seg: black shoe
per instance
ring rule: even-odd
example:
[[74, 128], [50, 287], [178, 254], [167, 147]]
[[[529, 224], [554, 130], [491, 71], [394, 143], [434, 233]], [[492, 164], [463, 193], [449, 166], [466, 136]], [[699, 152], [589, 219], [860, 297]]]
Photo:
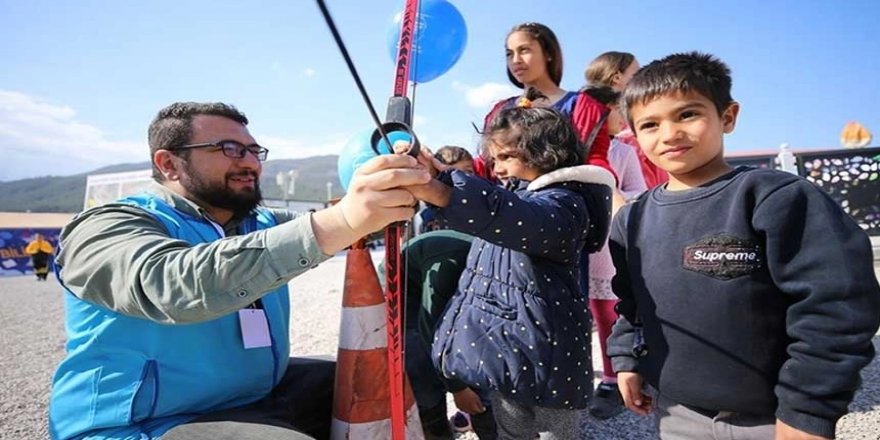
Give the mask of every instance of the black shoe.
[[623, 410], [623, 401], [616, 383], [609, 383], [601, 382], [595, 391], [589, 412], [594, 417], [601, 420], [605, 420], [614, 416]]
[[425, 437], [425, 440], [450, 440], [454, 439], [454, 434], [450, 426], [446, 415], [447, 411], [446, 403], [445, 401], [437, 406], [419, 411], [420, 420]]
[[470, 416], [472, 428], [474, 432], [480, 440], [497, 440], [498, 436], [497, 431], [497, 426], [491, 408], [487, 408], [486, 412]]

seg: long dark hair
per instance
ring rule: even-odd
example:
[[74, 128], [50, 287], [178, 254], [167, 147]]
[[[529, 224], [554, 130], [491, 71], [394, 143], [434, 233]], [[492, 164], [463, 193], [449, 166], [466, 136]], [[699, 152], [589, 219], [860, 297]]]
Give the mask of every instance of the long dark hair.
[[[507, 37], [516, 32], [524, 32], [530, 35], [533, 39], [539, 43], [547, 60], [546, 69], [552, 81], [558, 86], [561, 82], [563, 71], [563, 61], [561, 48], [557, 38], [551, 29], [543, 24], [531, 22], [515, 25], [507, 35]], [[519, 88], [524, 88], [524, 84], [517, 80], [506, 65], [506, 70], [508, 78], [512, 84]]]

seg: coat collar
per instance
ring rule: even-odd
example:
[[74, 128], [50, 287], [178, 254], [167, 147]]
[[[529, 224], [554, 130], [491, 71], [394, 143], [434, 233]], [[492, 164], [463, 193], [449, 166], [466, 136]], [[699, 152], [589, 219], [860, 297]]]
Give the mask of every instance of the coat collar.
[[607, 186], [613, 189], [615, 186], [615, 178], [609, 171], [601, 167], [592, 165], [581, 165], [572, 167], [562, 168], [555, 170], [540, 176], [529, 184], [527, 188], [530, 191], [535, 191], [555, 183], [576, 181], [578, 182], [598, 184]]

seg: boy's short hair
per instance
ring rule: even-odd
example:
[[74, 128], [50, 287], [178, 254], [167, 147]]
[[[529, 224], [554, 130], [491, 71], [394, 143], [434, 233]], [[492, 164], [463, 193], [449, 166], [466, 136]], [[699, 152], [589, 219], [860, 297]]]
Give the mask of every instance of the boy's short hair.
[[719, 115], [723, 113], [733, 101], [731, 94], [732, 81], [729, 67], [713, 55], [696, 52], [673, 54], [652, 62], [639, 70], [625, 88], [622, 101], [623, 111], [631, 127], [633, 123], [630, 110], [635, 104], [645, 104], [663, 95], [695, 91], [713, 102]]
[[473, 161], [473, 157], [469, 151], [461, 147], [455, 146], [443, 146], [435, 152], [434, 157], [442, 163], [447, 165], [451, 165], [463, 161]]

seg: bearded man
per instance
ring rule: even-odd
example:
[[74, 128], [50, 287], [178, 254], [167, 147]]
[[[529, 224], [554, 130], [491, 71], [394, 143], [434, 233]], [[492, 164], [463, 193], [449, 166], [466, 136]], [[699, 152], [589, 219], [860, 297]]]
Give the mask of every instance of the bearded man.
[[247, 129], [248, 119], [234, 107], [223, 103], [175, 103], [161, 110], [149, 126], [148, 135], [155, 182], [147, 192], [91, 209], [77, 216], [62, 232], [57, 263], [58, 278], [64, 289], [67, 353], [54, 376], [49, 413], [50, 435], [57, 439], [292, 439], [325, 438], [329, 435], [335, 362], [325, 360], [290, 359], [288, 282], [367, 234], [412, 216], [415, 202], [410, 193], [398, 187], [428, 182], [430, 176], [410, 156], [382, 156], [365, 163], [354, 176], [347, 195], [331, 208], [301, 215], [261, 207], [260, 174], [269, 151], [257, 143]]

